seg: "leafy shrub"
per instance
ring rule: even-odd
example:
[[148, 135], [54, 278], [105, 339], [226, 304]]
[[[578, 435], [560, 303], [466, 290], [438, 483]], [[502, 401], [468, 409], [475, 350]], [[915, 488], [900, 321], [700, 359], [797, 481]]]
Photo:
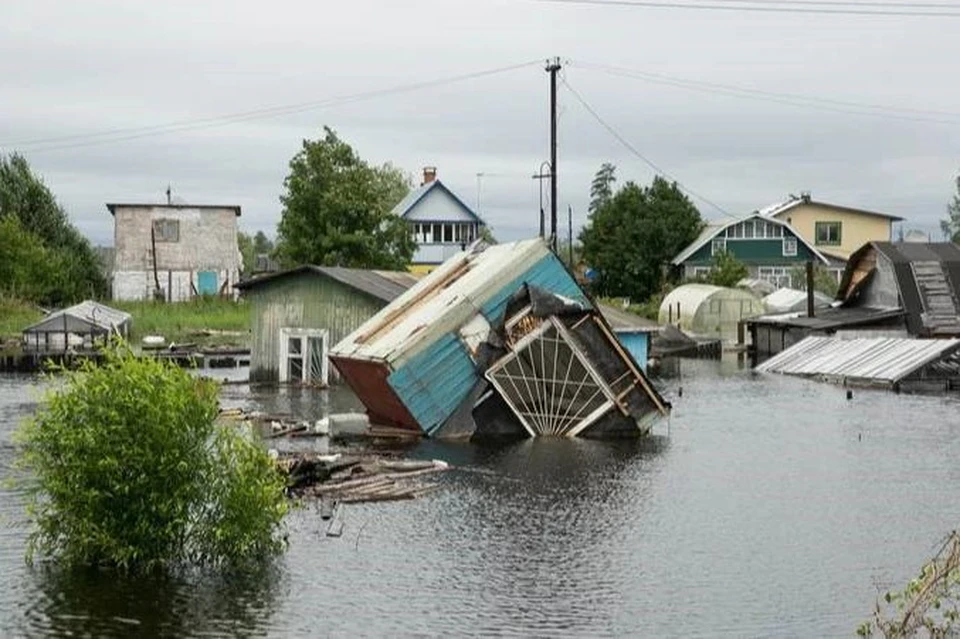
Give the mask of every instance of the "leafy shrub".
[[60, 388], [49, 393], [37, 414], [21, 428], [22, 463], [31, 473], [29, 513], [35, 527], [30, 539], [28, 560], [36, 554], [57, 557], [69, 564], [98, 565], [123, 569], [150, 570], [185, 561], [200, 564], [241, 562], [279, 552], [283, 546], [281, 525], [286, 509], [283, 477], [262, 448], [239, 432], [214, 424], [217, 413], [217, 384], [196, 378], [174, 365], [150, 358], [139, 359], [118, 345], [105, 352], [105, 361], [98, 366], [88, 362], [75, 372], [62, 371]]

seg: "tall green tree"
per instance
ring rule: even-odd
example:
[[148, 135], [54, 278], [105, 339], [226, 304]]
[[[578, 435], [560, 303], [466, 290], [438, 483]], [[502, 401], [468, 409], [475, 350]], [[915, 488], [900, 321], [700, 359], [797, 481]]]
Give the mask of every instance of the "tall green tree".
[[319, 265], [390, 269], [402, 269], [408, 265], [417, 247], [405, 222], [391, 213], [392, 208], [410, 191], [410, 179], [393, 165], [372, 166], [362, 160], [350, 145], [340, 139], [332, 129], [325, 127], [323, 139], [304, 141], [301, 149], [290, 162], [290, 173], [284, 183], [285, 192], [281, 197], [283, 209], [278, 229], [277, 253], [285, 264], [311, 263]]
[[602, 295], [613, 297], [628, 297], [638, 301], [645, 300], [660, 289], [665, 267], [676, 254], [697, 237], [704, 225], [700, 213], [690, 200], [682, 193], [676, 183], [671, 183], [657, 176], [649, 187], [641, 187], [629, 181], [607, 201], [589, 215], [588, 222], [580, 234], [584, 260], [598, 273], [594, 288]]
[[0, 220], [13, 217], [17, 219], [22, 230], [38, 240], [49, 253], [49, 266], [56, 266], [55, 276], [48, 284], [34, 301], [55, 305], [61, 305], [89, 297], [104, 297], [107, 292], [107, 283], [100, 266], [98, 257], [90, 244], [69, 221], [68, 217], [47, 186], [32, 171], [27, 161], [20, 155], [15, 154], [8, 156], [0, 156]]
[[947, 218], [941, 221], [940, 225], [945, 238], [955, 243], [960, 243], [960, 175], [958, 175], [955, 182], [957, 193], [953, 196], [952, 200], [947, 206]]
[[595, 175], [591, 185], [591, 197], [588, 210], [591, 214], [610, 200], [613, 195], [613, 186], [616, 181], [616, 166], [610, 163], [603, 163]]

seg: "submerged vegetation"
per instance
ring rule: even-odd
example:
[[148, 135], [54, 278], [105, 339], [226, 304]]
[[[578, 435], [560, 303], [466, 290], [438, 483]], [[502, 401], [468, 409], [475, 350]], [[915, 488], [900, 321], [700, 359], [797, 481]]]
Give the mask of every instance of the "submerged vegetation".
[[174, 366], [151, 358], [136, 359], [123, 345], [110, 347], [100, 367], [87, 362], [76, 372], [63, 371], [62, 385], [49, 393], [36, 415], [20, 430], [21, 464], [34, 478], [28, 482], [29, 514], [33, 524], [28, 556], [54, 557], [69, 565], [102, 566], [124, 570], [148, 571], [177, 564], [245, 563], [281, 552], [285, 544], [281, 522], [287, 510], [284, 478], [265, 450], [236, 427], [216, 424], [218, 386]]

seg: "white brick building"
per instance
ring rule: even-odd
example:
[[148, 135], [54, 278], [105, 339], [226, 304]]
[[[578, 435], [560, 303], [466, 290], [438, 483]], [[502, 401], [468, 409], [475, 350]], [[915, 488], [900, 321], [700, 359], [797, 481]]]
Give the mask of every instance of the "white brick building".
[[185, 301], [199, 295], [236, 295], [233, 285], [239, 282], [242, 261], [237, 240], [240, 206], [169, 204], [106, 204], [115, 222], [115, 257], [112, 286], [113, 300], [153, 299], [157, 289], [167, 301]]

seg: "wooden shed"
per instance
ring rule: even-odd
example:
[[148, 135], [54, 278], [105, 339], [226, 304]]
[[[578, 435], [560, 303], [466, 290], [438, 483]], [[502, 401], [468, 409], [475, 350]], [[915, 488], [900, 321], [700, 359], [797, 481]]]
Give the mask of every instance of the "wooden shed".
[[251, 326], [252, 338], [250, 379], [254, 382], [306, 383], [324, 385], [328, 382], [327, 349], [349, 334], [415, 283], [418, 279], [409, 273], [306, 265], [292, 269], [259, 277], [239, 283], [237, 287], [251, 306]]

